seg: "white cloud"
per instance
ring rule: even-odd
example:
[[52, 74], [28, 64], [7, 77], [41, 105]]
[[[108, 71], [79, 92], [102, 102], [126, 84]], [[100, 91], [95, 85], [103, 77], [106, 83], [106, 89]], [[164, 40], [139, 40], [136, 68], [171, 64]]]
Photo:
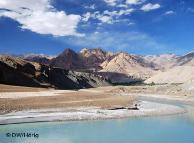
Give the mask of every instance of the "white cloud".
[[115, 6], [117, 4], [117, 0], [104, 0], [107, 4], [111, 6]]
[[83, 16], [82, 20], [87, 22], [90, 18], [96, 19], [102, 22], [103, 23], [98, 23], [100, 24], [104, 23], [111, 24], [113, 23], [113, 19], [111, 15], [107, 15], [102, 13], [102, 14], [98, 11], [97, 11], [93, 13], [88, 12], [85, 14]]
[[105, 10], [103, 13], [104, 15], [108, 15], [112, 17], [117, 16], [118, 16], [118, 17], [123, 15], [127, 15], [131, 14], [134, 10], [133, 8], [128, 8], [130, 9], [125, 9], [117, 11], [111, 11]]
[[127, 8], [129, 6], [126, 4], [118, 4], [117, 7], [122, 8]]
[[82, 18], [83, 21], [87, 22], [91, 17], [91, 13], [89, 12], [88, 12], [84, 14]]
[[93, 5], [85, 6], [86, 9], [96, 9], [94, 8], [96, 7], [94, 3]]
[[21, 24], [21, 28], [23, 29], [27, 29], [40, 34], [50, 34], [54, 36], [67, 36], [71, 35], [76, 36], [83, 36], [83, 34], [81, 34], [76, 31], [78, 24], [81, 20], [81, 16], [72, 14], [67, 15], [64, 11], [57, 11], [51, 4], [50, 0], [13, 0], [0, 0], [0, 9], [7, 9], [5, 10], [1, 10], [0, 12], [0, 16], [8, 17], [15, 20]]
[[135, 5], [143, 3], [145, 0], [126, 0], [126, 4]]
[[106, 10], [102, 13], [105, 15], [114, 16], [118, 15], [118, 12], [116, 11], [110, 11]]
[[128, 25], [129, 26], [135, 25], [135, 23], [133, 22], [129, 22]]
[[122, 10], [119, 11], [119, 15], [126, 15], [130, 14], [135, 10], [132, 8], [128, 9]]
[[102, 22], [104, 23], [111, 24], [113, 23], [112, 17], [111, 16], [103, 15], [99, 15], [97, 18]]
[[112, 24], [121, 20], [123, 19], [120, 19], [118, 20], [119, 17], [123, 15], [127, 15], [131, 14], [134, 10], [133, 8], [129, 8], [129, 9], [120, 10], [116, 11], [117, 10], [113, 11], [110, 11], [106, 10], [102, 13], [101, 13], [98, 11], [97, 11], [92, 14], [88, 12], [85, 14], [83, 16], [82, 20], [84, 21], [88, 21], [89, 19], [90, 18], [97, 19], [103, 23]]
[[120, 0], [104, 0], [108, 5], [113, 6], [124, 8], [127, 8], [129, 4], [130, 5], [136, 5], [141, 4], [147, 0], [125, 0], [125, 3], [123, 0], [123, 2]]
[[144, 5], [141, 7], [141, 11], [142, 10], [146, 12], [153, 10], [158, 9], [161, 7], [160, 4], [153, 4], [149, 3]]
[[82, 20], [85, 22], [87, 22], [90, 18], [100, 20], [98, 21], [103, 22], [100, 24], [104, 23], [111, 24], [113, 23], [113, 16], [111, 15], [106, 14], [102, 13], [101, 13], [98, 11], [97, 11], [93, 13], [88, 12], [86, 13], [82, 16]]
[[166, 15], [172, 15], [176, 13], [173, 11], [167, 11], [163, 14]]

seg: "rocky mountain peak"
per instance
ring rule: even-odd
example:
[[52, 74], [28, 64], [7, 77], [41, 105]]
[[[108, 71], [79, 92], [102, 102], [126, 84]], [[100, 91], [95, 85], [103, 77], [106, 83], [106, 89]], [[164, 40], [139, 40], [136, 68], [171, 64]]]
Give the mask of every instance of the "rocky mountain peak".
[[64, 51], [58, 56], [77, 56], [77, 53], [71, 49], [69, 48], [68, 48], [64, 49]]
[[60, 54], [55, 58], [52, 59], [50, 63], [50, 65], [54, 67], [58, 67], [66, 69], [79, 69], [84, 67], [81, 57], [74, 51], [68, 48], [66, 49]]

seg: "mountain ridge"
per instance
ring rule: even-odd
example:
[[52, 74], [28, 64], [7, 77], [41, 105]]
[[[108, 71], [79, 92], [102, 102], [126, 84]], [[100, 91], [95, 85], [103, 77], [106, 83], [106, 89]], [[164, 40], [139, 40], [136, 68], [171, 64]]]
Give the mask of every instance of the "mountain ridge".
[[[64, 51], [57, 56], [53, 58], [47, 58], [47, 55], [40, 56], [30, 56], [33, 58], [29, 58], [29, 56], [25, 56], [24, 60], [35, 62], [55, 68], [59, 68], [67, 70], [71, 70], [81, 72], [85, 72], [96, 73], [105, 77], [111, 80], [111, 82], [117, 83], [137, 81], [143, 81], [148, 79], [157, 74], [160, 74], [160, 72], [164, 72], [169, 70], [177, 66], [194, 66], [194, 51], [191, 52], [182, 56], [178, 56], [174, 54], [149, 55], [145, 56], [137, 55], [133, 54], [129, 54], [125, 52], [112, 53], [104, 50], [100, 48], [94, 48], [92, 49], [88, 48], [84, 48], [79, 51], [81, 52], [76, 52], [68, 47]], [[181, 70], [181, 68], [177, 68], [177, 70]]]

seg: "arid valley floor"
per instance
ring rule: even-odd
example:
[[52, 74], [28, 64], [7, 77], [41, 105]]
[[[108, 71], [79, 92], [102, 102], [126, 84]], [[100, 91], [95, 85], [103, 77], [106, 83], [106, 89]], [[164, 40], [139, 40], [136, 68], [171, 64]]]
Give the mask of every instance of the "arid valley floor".
[[36, 88], [16, 86], [5, 85], [1, 84], [0, 97], [0, 124], [19, 123], [27, 122], [50, 121], [83, 120], [104, 119], [117, 118], [121, 118], [139, 116], [165, 115], [174, 114], [178, 114], [183, 113], [188, 111], [178, 106], [170, 104], [166, 104], [154, 101], [150, 101], [154, 99], [158, 101], [166, 100], [167, 101], [176, 101], [188, 104], [194, 104], [194, 97], [192, 93], [187, 92], [186, 94], [184, 90], [181, 90], [180, 85], [156, 85], [126, 86], [111, 86], [87, 89], [73, 90], [59, 90], [43, 88]]

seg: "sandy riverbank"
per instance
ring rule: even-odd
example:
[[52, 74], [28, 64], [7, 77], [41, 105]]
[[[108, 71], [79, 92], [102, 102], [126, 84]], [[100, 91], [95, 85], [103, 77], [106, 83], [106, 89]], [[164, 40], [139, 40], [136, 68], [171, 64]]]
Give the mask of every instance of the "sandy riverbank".
[[88, 120], [109, 119], [124, 118], [131, 117], [152, 116], [170, 115], [175, 114], [180, 114], [186, 112], [183, 108], [176, 106], [165, 104], [161, 104], [152, 102], [142, 101], [140, 104], [139, 110], [131, 110], [125, 109], [115, 110], [101, 109], [98, 107], [92, 107], [88, 108], [86, 107], [70, 109], [69, 110], [65, 109], [54, 109], [34, 110], [30, 110], [14, 112], [8, 113], [9, 114], [0, 115], [0, 124], [22, 123], [34, 122], [38, 122], [59, 121], [67, 121], [84, 120]]

